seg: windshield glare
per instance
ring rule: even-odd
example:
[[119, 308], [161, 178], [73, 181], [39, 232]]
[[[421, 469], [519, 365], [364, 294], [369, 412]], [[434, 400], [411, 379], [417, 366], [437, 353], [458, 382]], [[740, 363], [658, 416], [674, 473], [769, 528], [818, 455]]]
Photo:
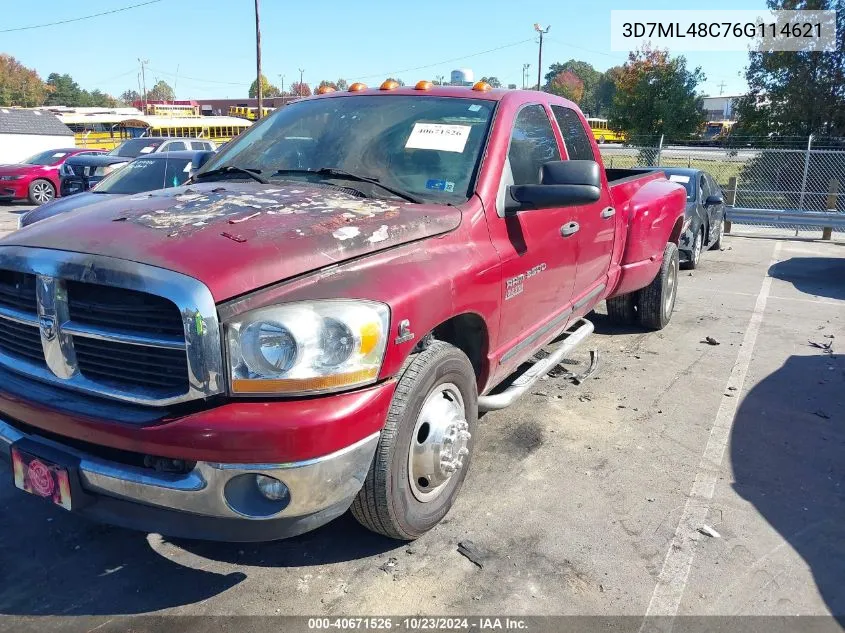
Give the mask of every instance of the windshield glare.
[[190, 175], [191, 161], [186, 159], [150, 159], [138, 158], [104, 178], [96, 187], [95, 193], [118, 194], [133, 194], [182, 185]]
[[[223, 151], [206, 165], [202, 172], [229, 166], [261, 170], [262, 177], [271, 178], [279, 170], [315, 170], [333, 168], [374, 179], [428, 201], [445, 202], [465, 201], [472, 193], [473, 182], [496, 102], [465, 98], [386, 95], [323, 98], [298, 102], [282, 108], [231, 141]], [[369, 195], [388, 197], [392, 195], [377, 188], [334, 176], [328, 179], [364, 191]], [[282, 178], [317, 179], [307, 175], [277, 175]]]
[[55, 164], [68, 155], [68, 152], [52, 150], [47, 151], [41, 152], [26, 159], [23, 163], [25, 164], [45, 166]]

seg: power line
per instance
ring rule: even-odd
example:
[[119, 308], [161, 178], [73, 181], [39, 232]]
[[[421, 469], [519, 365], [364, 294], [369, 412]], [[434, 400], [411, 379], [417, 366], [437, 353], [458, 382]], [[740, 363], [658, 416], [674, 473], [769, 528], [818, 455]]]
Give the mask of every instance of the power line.
[[[180, 74], [179, 78], [191, 81], [198, 83], [215, 84], [238, 86], [243, 86], [248, 84], [248, 81], [236, 82], [221, 81], [195, 78]], [[150, 67], [150, 70], [160, 74], [172, 77], [176, 76], [174, 73]]]
[[610, 57], [617, 58], [620, 56], [625, 56], [625, 53], [617, 53], [613, 54], [600, 51], [583, 47], [559, 40], [555, 38], [546, 36], [546, 40], [547, 39], [558, 44], [585, 51]]
[[375, 77], [388, 77], [395, 76], [402, 73], [425, 69], [453, 62], [460, 61], [508, 48], [516, 46], [533, 41], [533, 37], [483, 51], [459, 57], [453, 58], [430, 64], [388, 72], [363, 76], [358, 76], [358, 79], [369, 79]]
[[0, 30], [0, 33], [4, 33], [28, 30], [60, 25], [112, 14], [160, 2], [162, 0], [149, 0], [145, 2], [95, 14], [55, 22], [5, 29]]

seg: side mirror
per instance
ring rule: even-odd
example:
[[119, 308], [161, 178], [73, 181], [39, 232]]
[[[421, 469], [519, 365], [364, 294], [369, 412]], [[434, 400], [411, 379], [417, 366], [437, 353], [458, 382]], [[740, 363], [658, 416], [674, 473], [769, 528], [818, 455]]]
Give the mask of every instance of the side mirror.
[[194, 173], [207, 163], [215, 154], [215, 151], [206, 150], [201, 152], [197, 153], [192, 160], [192, 171]]
[[513, 214], [521, 211], [582, 205], [599, 201], [601, 194], [601, 169], [596, 161], [586, 160], [549, 161], [542, 166], [540, 184], [536, 185], [513, 185], [508, 188], [505, 201], [505, 214]]
[[714, 194], [707, 197], [704, 203], [704, 206], [712, 206], [724, 204], [724, 200], [722, 196], [717, 194]]

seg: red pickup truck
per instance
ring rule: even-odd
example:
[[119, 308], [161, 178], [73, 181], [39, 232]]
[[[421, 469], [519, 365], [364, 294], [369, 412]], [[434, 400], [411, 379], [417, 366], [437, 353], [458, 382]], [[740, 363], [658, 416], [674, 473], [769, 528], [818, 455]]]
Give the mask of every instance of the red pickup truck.
[[[24, 228], [0, 242], [0, 457], [10, 462], [15, 486], [77, 513], [114, 524], [181, 537], [239, 541], [280, 539], [318, 527], [350, 509], [363, 526], [397, 539], [414, 539], [439, 523], [455, 501], [473, 454], [479, 412], [506, 407], [586, 338], [594, 329], [584, 316], [605, 299], [612, 318], [659, 330], [669, 322], [674, 305], [686, 192], [661, 173], [605, 169], [581, 111], [568, 100], [534, 91], [434, 87], [426, 81], [406, 89], [389, 82], [374, 90], [360, 86], [299, 101], [260, 121], [208, 161], [185, 186], [104, 202]], [[512, 375], [542, 348], [553, 350], [522, 375]]]

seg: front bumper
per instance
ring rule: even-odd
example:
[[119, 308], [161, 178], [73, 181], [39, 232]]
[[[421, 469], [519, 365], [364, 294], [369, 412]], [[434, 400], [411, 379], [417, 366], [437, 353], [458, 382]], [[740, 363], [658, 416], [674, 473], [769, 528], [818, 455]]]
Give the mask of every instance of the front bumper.
[[[187, 474], [168, 473], [107, 460], [34, 434], [30, 435], [0, 419], [0, 460], [11, 462], [11, 446], [18, 441], [27, 441], [48, 451], [58, 451], [77, 460], [79, 484], [86, 500], [77, 512], [93, 519], [133, 529], [156, 532], [175, 537], [233, 541], [264, 541], [290, 537], [318, 527], [339, 516], [348, 509], [364, 482], [378, 442], [378, 432], [331, 454], [300, 462], [269, 464], [198, 462]], [[270, 476], [283, 482], [289, 490], [288, 498], [281, 507], [272, 506], [258, 494], [254, 481], [258, 474]]]
[[0, 181], [0, 200], [7, 201], [23, 199], [28, 197], [28, 189], [29, 181], [24, 183], [23, 179], [18, 181]]

